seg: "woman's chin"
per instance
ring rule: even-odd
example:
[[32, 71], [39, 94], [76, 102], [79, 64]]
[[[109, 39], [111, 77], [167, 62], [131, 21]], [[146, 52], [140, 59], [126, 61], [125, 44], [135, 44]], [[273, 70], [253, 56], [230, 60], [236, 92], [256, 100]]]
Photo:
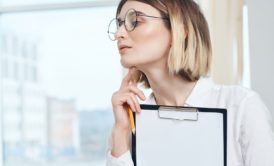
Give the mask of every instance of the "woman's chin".
[[121, 59], [121, 62], [120, 60], [121, 65], [125, 68], [129, 68], [134, 66], [137, 64], [130, 63], [125, 61]]

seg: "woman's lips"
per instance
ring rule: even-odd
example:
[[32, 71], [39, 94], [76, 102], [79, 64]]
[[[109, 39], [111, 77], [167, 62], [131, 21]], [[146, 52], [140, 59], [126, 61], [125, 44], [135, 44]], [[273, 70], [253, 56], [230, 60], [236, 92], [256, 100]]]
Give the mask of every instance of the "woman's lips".
[[126, 45], [121, 45], [120, 44], [119, 49], [120, 54], [122, 54], [126, 52], [127, 50], [131, 48], [132, 47], [130, 47]]

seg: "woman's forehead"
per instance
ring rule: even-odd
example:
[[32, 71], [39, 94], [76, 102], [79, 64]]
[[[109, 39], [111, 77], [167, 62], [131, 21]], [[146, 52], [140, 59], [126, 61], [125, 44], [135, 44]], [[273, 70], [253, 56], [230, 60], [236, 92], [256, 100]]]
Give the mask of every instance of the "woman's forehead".
[[142, 2], [136, 1], [127, 1], [123, 6], [118, 16], [116, 17], [119, 18], [124, 18], [125, 15], [129, 9], [133, 9], [137, 11], [139, 11], [148, 15], [153, 15], [157, 16], [160, 15], [160, 12], [155, 8], [148, 4]]

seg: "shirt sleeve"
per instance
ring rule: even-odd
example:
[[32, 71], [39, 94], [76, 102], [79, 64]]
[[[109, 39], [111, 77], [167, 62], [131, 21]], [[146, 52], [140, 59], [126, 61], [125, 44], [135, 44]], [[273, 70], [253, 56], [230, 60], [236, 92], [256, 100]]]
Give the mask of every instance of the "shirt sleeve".
[[244, 163], [245, 166], [267, 166], [274, 165], [274, 137], [273, 130], [272, 126], [273, 124], [270, 112], [260, 98], [255, 92], [251, 92], [253, 93], [247, 97], [240, 105], [239, 111], [243, 111], [243, 115], [241, 125], [241, 137], [240, 141]]
[[112, 156], [111, 153], [111, 151], [108, 151], [107, 158], [107, 162], [106, 166], [132, 166], [134, 165], [132, 160], [130, 151], [125, 152], [124, 154], [117, 158]]

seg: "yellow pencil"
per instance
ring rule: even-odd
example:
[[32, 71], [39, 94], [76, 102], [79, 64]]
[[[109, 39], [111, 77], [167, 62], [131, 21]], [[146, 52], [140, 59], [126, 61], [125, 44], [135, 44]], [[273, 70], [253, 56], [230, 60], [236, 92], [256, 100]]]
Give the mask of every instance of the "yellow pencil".
[[128, 107], [129, 116], [130, 120], [131, 129], [133, 134], [135, 135], [135, 126], [134, 122], [133, 113], [130, 107]]

